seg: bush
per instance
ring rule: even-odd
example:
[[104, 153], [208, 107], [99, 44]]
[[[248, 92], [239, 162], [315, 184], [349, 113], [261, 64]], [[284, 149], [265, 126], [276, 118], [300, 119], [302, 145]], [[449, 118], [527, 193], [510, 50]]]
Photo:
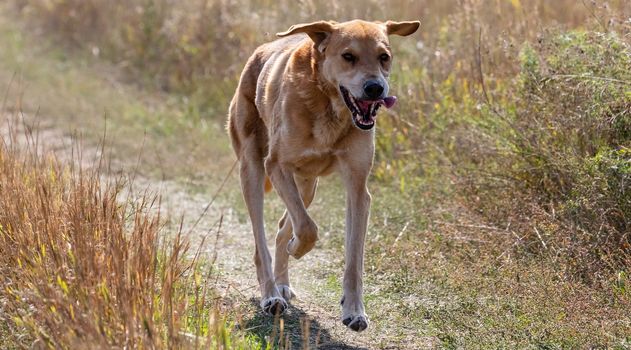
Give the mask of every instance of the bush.
[[614, 32], [606, 34], [594, 32], [562, 32], [541, 37], [536, 45], [525, 43], [520, 54], [521, 72], [511, 87], [498, 93], [505, 95], [504, 101], [474, 113], [460, 106], [463, 122], [473, 135], [484, 135], [474, 140], [468, 140], [467, 149], [459, 149], [457, 153], [468, 156], [455, 158], [464, 164], [466, 171], [460, 173], [470, 196], [489, 219], [503, 225], [510, 221], [526, 233], [527, 251], [532, 252], [547, 248], [566, 258], [573, 272], [593, 272], [605, 267], [617, 269], [630, 266], [629, 252], [631, 221], [629, 186], [629, 157], [631, 116], [631, 46]]
[[631, 261], [631, 208], [631, 149], [622, 146], [618, 149], [608, 149], [601, 151], [593, 157], [586, 158], [583, 165], [578, 172], [576, 182], [569, 195], [569, 199], [560, 205], [561, 213], [565, 215], [570, 222], [574, 224], [578, 240], [573, 243], [581, 246], [576, 250], [586, 257], [586, 262], [603, 260], [610, 267], [628, 266]]

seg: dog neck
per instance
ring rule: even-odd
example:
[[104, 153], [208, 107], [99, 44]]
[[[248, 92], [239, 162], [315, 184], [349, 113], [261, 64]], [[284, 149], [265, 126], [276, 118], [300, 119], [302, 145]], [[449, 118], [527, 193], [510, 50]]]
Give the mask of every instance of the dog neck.
[[342, 104], [343, 102], [340, 95], [337, 87], [326, 80], [321, 74], [323, 62], [325, 58], [325, 53], [320, 51], [316, 49], [315, 44], [310, 47], [311, 64], [312, 74], [312, 80], [318, 83], [318, 88], [330, 101], [332, 105], [337, 104]]

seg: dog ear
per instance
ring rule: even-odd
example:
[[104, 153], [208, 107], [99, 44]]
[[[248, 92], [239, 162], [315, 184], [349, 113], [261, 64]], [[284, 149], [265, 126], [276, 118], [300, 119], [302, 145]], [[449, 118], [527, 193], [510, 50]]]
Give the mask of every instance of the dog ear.
[[306, 33], [312, 40], [315, 44], [315, 47], [321, 52], [323, 51], [325, 42], [329, 37], [334, 30], [334, 26], [335, 22], [327, 21], [319, 21], [315, 22], [293, 25], [285, 32], [282, 32], [275, 34], [279, 37], [283, 37], [291, 35], [298, 33]]
[[388, 21], [385, 23], [387, 34], [390, 35], [394, 35], [407, 36], [412, 34], [417, 31], [420, 25], [420, 21], [410, 21], [400, 22]]

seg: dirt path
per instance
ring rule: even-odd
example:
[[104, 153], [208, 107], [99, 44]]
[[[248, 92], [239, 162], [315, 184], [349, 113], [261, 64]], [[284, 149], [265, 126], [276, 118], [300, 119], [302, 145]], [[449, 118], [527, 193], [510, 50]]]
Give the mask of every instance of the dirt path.
[[[237, 326], [264, 339], [269, 339], [270, 334], [274, 333], [274, 320], [261, 312], [258, 306], [259, 294], [253, 260], [254, 245], [249, 222], [230, 205], [219, 198], [213, 201], [212, 195], [201, 194], [178, 182], [157, 180], [136, 172], [136, 164], [130, 163], [130, 157], [121, 158], [108, 153], [110, 176], [128, 178], [131, 195], [155, 194], [161, 198], [161, 210], [170, 219], [169, 232], [174, 233], [182, 220], [184, 232], [191, 241], [193, 252], [205, 240], [203, 251], [207, 258], [214, 259], [219, 272], [217, 290], [226, 302], [240, 314], [241, 320]], [[338, 284], [342, 273], [343, 257], [333, 250], [317, 247], [300, 260], [290, 259], [290, 278], [297, 297], [292, 301], [289, 309], [283, 317], [285, 340], [291, 342], [289, 348], [305, 348], [307, 336], [310, 348], [327, 349], [390, 349], [409, 348], [404, 345], [407, 339], [417, 345], [419, 341], [412, 333], [392, 339], [377, 330], [385, 325], [379, 324], [378, 315], [372, 315], [372, 323], [368, 330], [359, 334], [350, 331], [340, 322], [341, 310], [339, 303], [341, 292], [330, 284]], [[76, 140], [50, 121], [40, 116], [34, 124], [32, 115], [4, 115], [1, 130], [4, 138], [23, 145], [32, 144], [35, 139], [40, 154], [52, 153], [63, 162], [76, 165], [80, 157], [81, 167], [92, 167], [99, 163], [100, 149], [93, 146], [79, 145]], [[233, 182], [222, 189], [220, 183], [212, 184], [213, 191], [239, 191]], [[275, 227], [267, 227], [268, 245], [273, 251]], [[425, 342], [428, 348], [432, 346], [432, 338]], [[13, 136], [9, 136], [9, 128], [14, 129]], [[226, 169], [226, 176], [235, 176]]]
[[[268, 337], [273, 331], [273, 320], [258, 310], [259, 293], [253, 261], [254, 244], [249, 223], [242, 220], [234, 209], [226, 203], [216, 202], [204, 213], [210, 198], [206, 195], [191, 193], [175, 182], [154, 181], [144, 178], [136, 180], [137, 189], [146, 188], [157, 191], [161, 194], [163, 205], [170, 217], [177, 218], [184, 217], [184, 232], [191, 230], [191, 238], [199, 243], [199, 238], [207, 236], [206, 254], [217, 257], [216, 264], [221, 274], [220, 282], [218, 288], [222, 296], [243, 312], [243, 320], [239, 326], [263, 337]], [[372, 325], [368, 330], [360, 334], [349, 331], [340, 321], [341, 311], [339, 304], [340, 294], [333, 291], [329, 284], [341, 276], [342, 257], [334, 251], [318, 247], [300, 260], [290, 259], [290, 276], [297, 298], [292, 300], [290, 308], [283, 318], [285, 334], [289, 335], [293, 348], [303, 348], [305, 336], [304, 321], [308, 322], [309, 345], [322, 349], [391, 349], [408, 348], [402, 344], [411, 340], [411, 344], [419, 344], [412, 331], [402, 338], [399, 334], [394, 340], [377, 331], [378, 315], [372, 315]], [[274, 227], [268, 227], [268, 245], [273, 251], [274, 239]], [[218, 218], [222, 218], [221, 227], [217, 236]], [[431, 348], [432, 339], [427, 339], [425, 344]], [[225, 190], [236, 190], [231, 187]], [[197, 225], [194, 223], [201, 218]]]
[[[200, 182], [213, 178], [222, 178], [224, 174], [209, 176], [208, 167], [200, 166], [189, 170], [187, 160], [179, 159], [194, 153], [197, 143], [173, 137], [166, 142], [153, 134], [153, 148], [148, 146], [145, 152], [174, 152], [171, 158], [179, 157], [175, 167], [187, 168], [192, 181], [161, 181], [156, 169], [137, 174], [137, 149], [143, 138], [143, 128], [165, 123], [165, 135], [170, 128], [180, 128], [172, 135], [181, 136], [190, 131], [181, 125], [171, 122], [176, 111], [160, 107], [166, 96], [154, 96], [148, 91], [139, 91], [116, 80], [118, 70], [100, 62], [89, 61], [87, 68], [71, 60], [62, 61], [48, 53], [51, 49], [37, 39], [17, 34], [14, 21], [0, 13], [0, 28], [12, 31], [0, 40], [6, 48], [0, 67], [0, 75], [6, 87], [4, 111], [0, 132], [7, 136], [7, 117], [18, 126], [18, 142], [24, 142], [23, 130], [31, 128], [41, 150], [55, 153], [60, 160], [70, 164], [77, 164], [80, 149], [82, 166], [93, 166], [100, 152], [97, 139], [87, 139], [78, 147], [71, 128], [88, 128], [92, 138], [104, 134], [99, 130], [105, 124], [103, 114], [113, 114], [110, 128], [115, 130], [107, 135], [110, 140], [120, 135], [114, 143], [125, 146], [106, 151], [110, 164], [110, 174], [134, 179], [132, 189], [141, 194], [144, 190], [161, 196], [163, 211], [175, 221], [184, 218], [184, 232], [190, 232], [191, 241], [198, 242], [210, 232], [209, 242], [213, 243], [217, 220], [222, 217], [222, 228], [216, 245], [208, 244], [205, 251], [210, 258], [216, 253], [221, 279], [217, 286], [225, 300], [238, 309], [242, 318], [239, 327], [264, 339], [273, 331], [273, 320], [259, 312], [258, 301], [259, 296], [253, 260], [254, 244], [249, 222], [243, 213], [233, 207], [235, 200], [219, 199], [192, 229], [194, 223], [202, 213], [213, 195], [200, 193]], [[294, 348], [302, 348], [305, 331], [303, 321], [309, 322], [310, 347], [335, 349], [354, 348], [409, 348], [409, 340], [415, 337], [415, 330], [399, 331], [400, 327], [379, 322], [378, 310], [367, 310], [372, 322], [368, 330], [360, 334], [348, 331], [341, 323], [340, 286], [344, 259], [338, 247], [323, 249], [328, 237], [323, 234], [317, 248], [300, 260], [290, 260], [290, 279], [297, 296], [284, 318], [284, 332], [289, 335]], [[235, 173], [222, 193], [235, 194], [228, 197], [235, 198], [239, 192]], [[267, 228], [268, 243], [272, 250], [276, 226], [271, 219]], [[220, 186], [220, 179], [201, 185], [210, 194]], [[276, 206], [266, 213], [271, 218], [278, 205], [274, 193], [265, 197]], [[386, 286], [366, 285], [366, 293]], [[228, 141], [222, 134], [216, 146], [220, 148]], [[396, 336], [384, 334], [383, 329], [397, 329]], [[186, 135], [193, 139], [213, 133]], [[211, 157], [203, 160], [211, 163], [218, 160]], [[18, 108], [33, 114], [21, 115]], [[26, 119], [26, 127], [16, 120]], [[204, 168], [204, 175], [196, 174]], [[161, 159], [151, 164], [162, 163]], [[43, 106], [41, 113], [36, 113]]]
[[[254, 246], [249, 222], [243, 210], [233, 207], [241, 205], [236, 171], [208, 213], [202, 214], [231, 165], [230, 154], [226, 149], [227, 138], [222, 130], [212, 131], [212, 121], [192, 125], [207, 128], [199, 132], [178, 121], [186, 118], [178, 113], [179, 104], [175, 107], [164, 103], [165, 97], [118, 82], [117, 69], [99, 61], [79, 64], [72, 60], [62, 61], [48, 53], [51, 49], [37, 40], [22, 41], [15, 30], [14, 22], [0, 14], [0, 28], [12, 31], [13, 35], [0, 38], [7, 48], [0, 62], [0, 75], [6, 87], [0, 131], [6, 137], [10, 119], [17, 126], [16, 141], [24, 143], [24, 131], [30, 128], [41, 152], [54, 152], [62, 162], [88, 167], [96, 165], [101, 149], [97, 145], [104, 126], [109, 125], [106, 140], [115, 146], [104, 149], [110, 175], [133, 179], [131, 191], [140, 194], [146, 191], [161, 196], [162, 210], [172, 221], [171, 233], [181, 217], [184, 221], [184, 232], [189, 232], [193, 247], [205, 236], [209, 236], [205, 250], [207, 257], [217, 256], [216, 264], [220, 275], [218, 290], [232, 309], [236, 309], [241, 318], [238, 327], [263, 339], [273, 332], [273, 320], [260, 312], [258, 305], [259, 294], [253, 260]], [[342, 325], [340, 304], [343, 258], [340, 247], [324, 248], [330, 240], [323, 232], [317, 247], [300, 260], [290, 260], [290, 278], [297, 297], [284, 317], [284, 334], [289, 336], [294, 349], [303, 348], [305, 333], [309, 334], [309, 346], [327, 349], [347, 349], [420, 348], [409, 344], [433, 344], [432, 340], [416, 339], [416, 330], [379, 320], [379, 310], [367, 310], [372, 325], [364, 332], [358, 335]], [[274, 193], [266, 196], [267, 233], [268, 244], [272, 250], [280, 202]], [[178, 180], [162, 181], [160, 173], [165, 164], [180, 169], [169, 176]], [[145, 154], [151, 153], [149, 162], [137, 169], [143, 145]], [[388, 286], [371, 283], [365, 286], [367, 294], [375, 290], [385, 290]], [[215, 234], [219, 217], [223, 223], [215, 246]], [[312, 207], [323, 209], [317, 198], [328, 194], [321, 190]], [[72, 137], [83, 134], [86, 139], [79, 143]], [[153, 127], [158, 130], [148, 134], [145, 129]], [[213, 142], [194, 140], [211, 137]], [[331, 233], [341, 238], [342, 231]], [[10, 59], [20, 56], [20, 60], [15, 62]], [[304, 326], [305, 321], [309, 323], [308, 332]], [[104, 112], [111, 120], [105, 121]], [[209, 152], [199, 151], [211, 147]]]
[[[320, 240], [315, 249], [300, 260], [290, 260], [291, 285], [298, 294], [284, 318], [283, 334], [290, 337], [291, 349], [318, 348], [331, 349], [518, 348], [628, 348], [631, 343], [628, 270], [596, 277], [596, 286], [584, 282], [584, 277], [570, 275], [575, 263], [545, 247], [537, 229], [538, 217], [533, 217], [532, 226], [487, 222], [478, 210], [503, 203], [472, 204], [458, 193], [461, 181], [471, 181], [488, 174], [472, 172], [470, 176], [452, 179], [450, 165], [437, 153], [424, 151], [435, 146], [430, 140], [407, 150], [429, 162], [401, 178], [384, 163], [384, 178], [370, 183], [374, 195], [372, 215], [366, 249], [365, 305], [372, 324], [361, 335], [348, 331], [340, 321], [344, 200], [338, 181], [323, 180], [310, 210], [320, 227]], [[191, 250], [206, 236], [205, 257], [217, 256], [217, 282], [212, 280], [230, 316], [236, 315], [237, 327], [250, 336], [265, 339], [273, 333], [274, 320], [258, 311], [259, 296], [253, 260], [253, 237], [240, 195], [237, 177], [234, 173], [209, 211], [194, 226], [234, 161], [224, 129], [226, 103], [217, 97], [208, 111], [183, 96], [159, 91], [135, 81], [119, 67], [83, 51], [76, 52], [54, 42], [44, 33], [29, 30], [31, 26], [0, 3], [0, 85], [0, 111], [23, 110], [39, 117], [39, 149], [55, 152], [64, 163], [92, 166], [100, 151], [94, 146], [107, 128], [106, 158], [111, 159], [110, 176], [134, 179], [131, 192], [160, 194], [163, 213], [172, 218], [166, 234], [173, 234], [180, 219], [193, 244]], [[272, 247], [282, 204], [275, 194], [266, 196], [267, 242]], [[78, 161], [76, 143], [71, 139], [76, 129], [84, 137], [83, 157]], [[544, 237], [557, 233], [557, 227], [545, 227]], [[215, 236], [219, 217], [223, 219], [219, 236]], [[309, 342], [303, 339], [308, 328]]]

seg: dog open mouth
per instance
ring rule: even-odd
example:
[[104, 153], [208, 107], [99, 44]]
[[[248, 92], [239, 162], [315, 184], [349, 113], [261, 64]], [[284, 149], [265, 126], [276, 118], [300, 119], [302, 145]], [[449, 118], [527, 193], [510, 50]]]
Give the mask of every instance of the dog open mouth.
[[375, 126], [377, 112], [382, 105], [384, 105], [388, 108], [392, 107], [396, 101], [396, 96], [390, 96], [383, 99], [375, 100], [368, 100], [355, 98], [346, 88], [340, 85], [340, 91], [344, 101], [351, 113], [354, 125], [363, 130], [370, 130]]

